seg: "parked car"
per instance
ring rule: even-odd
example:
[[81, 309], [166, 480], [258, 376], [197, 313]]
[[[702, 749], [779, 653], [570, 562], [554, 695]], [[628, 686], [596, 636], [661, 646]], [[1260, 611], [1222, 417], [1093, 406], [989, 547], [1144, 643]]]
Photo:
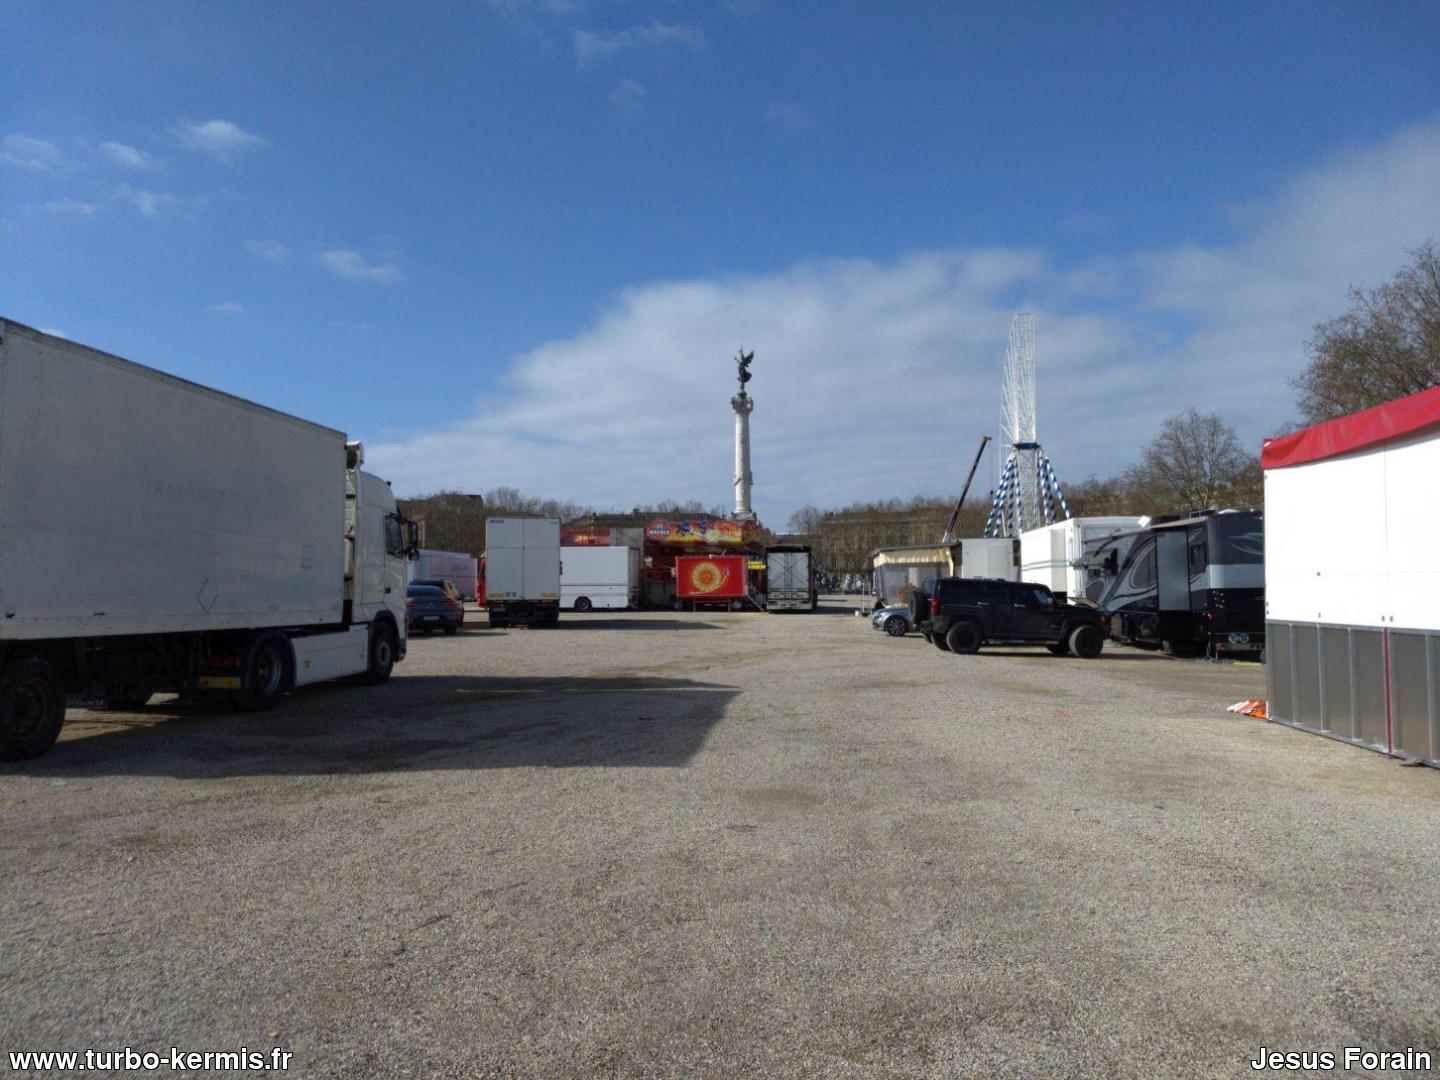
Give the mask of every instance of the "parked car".
[[450, 597], [441, 587], [412, 583], [407, 589], [407, 626], [411, 632], [418, 631], [429, 636], [435, 629], [443, 629], [447, 635], [455, 635], [463, 624], [464, 611], [462, 603]]
[[1045, 644], [1055, 656], [1070, 654], [1087, 660], [1100, 656], [1108, 631], [1108, 617], [1092, 606], [1067, 603], [1056, 599], [1048, 587], [1032, 583], [986, 579], [937, 578], [927, 597], [919, 592], [912, 600], [912, 612], [929, 603], [924, 617], [915, 621], [918, 629], [938, 648], [960, 654], [975, 654], [983, 644], [1008, 643]]
[[871, 614], [872, 627], [877, 630], [882, 630], [890, 636], [904, 636], [910, 632], [912, 628], [909, 608], [905, 606], [890, 606], [878, 608]]
[[409, 584], [439, 588], [458, 604], [462, 604], [462, 616], [463, 614], [463, 598], [458, 588], [451, 580], [438, 578], [424, 579], [417, 578]]

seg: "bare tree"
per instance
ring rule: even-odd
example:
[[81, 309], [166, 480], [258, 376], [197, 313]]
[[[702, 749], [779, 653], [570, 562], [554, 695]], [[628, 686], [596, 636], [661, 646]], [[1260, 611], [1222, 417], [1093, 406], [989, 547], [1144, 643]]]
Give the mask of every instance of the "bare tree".
[[1440, 385], [1440, 256], [1432, 239], [1415, 251], [1413, 262], [1388, 283], [1368, 291], [1350, 290], [1350, 310], [1330, 321], [1318, 325], [1308, 347], [1311, 361], [1295, 381], [1301, 413], [1313, 424]]
[[1256, 456], [1245, 451], [1232, 428], [1215, 414], [1200, 414], [1192, 407], [1163, 421], [1159, 434], [1141, 452], [1140, 462], [1127, 473], [1127, 484], [1134, 502], [1158, 509], [1185, 510], [1205, 508], [1239, 500], [1249, 501], [1247, 493], [1259, 471]]

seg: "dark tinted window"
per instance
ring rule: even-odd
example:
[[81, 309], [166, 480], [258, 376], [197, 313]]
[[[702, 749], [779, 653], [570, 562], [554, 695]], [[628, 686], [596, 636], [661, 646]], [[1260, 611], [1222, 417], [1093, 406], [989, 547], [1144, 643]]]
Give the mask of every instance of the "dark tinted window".
[[412, 585], [407, 588], [407, 597], [432, 599], [437, 598], [448, 599], [446, 593], [438, 587], [422, 585]]
[[1014, 587], [1013, 603], [1018, 606], [1033, 606], [1048, 607], [1053, 606], [1053, 596], [1050, 591], [1042, 586], [1028, 585]]
[[1211, 562], [1226, 564], [1254, 564], [1263, 562], [1263, 523], [1256, 515], [1247, 513], [1216, 514], [1206, 522]]
[[940, 591], [939, 596], [942, 602], [965, 604], [985, 603], [990, 604], [1006, 604], [1010, 603], [1007, 583], [999, 581], [987, 581], [967, 579], [943, 579], [936, 584]]

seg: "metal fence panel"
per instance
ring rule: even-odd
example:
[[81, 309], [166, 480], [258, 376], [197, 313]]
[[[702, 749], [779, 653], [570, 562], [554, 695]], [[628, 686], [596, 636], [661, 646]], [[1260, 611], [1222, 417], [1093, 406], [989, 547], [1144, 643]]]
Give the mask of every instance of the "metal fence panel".
[[1268, 715], [1273, 719], [1291, 720], [1291, 704], [1293, 700], [1293, 674], [1292, 651], [1290, 645], [1290, 623], [1266, 622], [1266, 664], [1268, 707]]
[[1393, 748], [1395, 752], [1430, 759], [1440, 757], [1432, 728], [1430, 659], [1427, 634], [1399, 631], [1390, 633], [1390, 672]]
[[1308, 727], [1319, 729], [1324, 727], [1324, 712], [1322, 700], [1322, 684], [1323, 676], [1320, 661], [1319, 638], [1319, 626], [1298, 624], [1292, 627], [1292, 644], [1293, 654], [1295, 699], [1293, 703], [1293, 717], [1295, 721]]
[[1353, 739], [1355, 735], [1351, 642], [1350, 629], [1343, 627], [1324, 626], [1320, 628], [1320, 655], [1324, 694], [1321, 726], [1327, 731], [1347, 740]]
[[1352, 668], [1355, 708], [1355, 740], [1363, 744], [1382, 751], [1388, 750], [1385, 709], [1385, 669], [1383, 635], [1380, 630], [1351, 630], [1353, 654]]

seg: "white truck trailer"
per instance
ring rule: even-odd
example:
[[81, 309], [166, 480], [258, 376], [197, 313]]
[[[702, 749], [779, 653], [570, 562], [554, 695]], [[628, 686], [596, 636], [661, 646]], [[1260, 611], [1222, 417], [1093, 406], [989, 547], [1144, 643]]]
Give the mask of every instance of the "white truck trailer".
[[815, 611], [817, 599], [812, 551], [810, 547], [801, 545], [771, 545], [765, 551], [766, 573], [766, 609], [773, 612], [784, 611]]
[[575, 545], [561, 547], [560, 607], [582, 612], [598, 609], [626, 609], [639, 606], [641, 551], [628, 546], [603, 546]]
[[364, 450], [344, 434], [0, 318], [0, 758], [14, 760], [41, 755], [56, 741], [68, 701], [129, 710], [159, 692], [222, 690], [241, 708], [266, 709], [293, 687], [354, 674], [382, 683], [406, 652], [405, 589], [407, 562], [415, 549], [415, 528], [398, 514], [387, 483], [360, 470]]
[[490, 626], [501, 627], [517, 624], [553, 625], [557, 622], [560, 602], [560, 521], [556, 518], [489, 518], [486, 523], [486, 595]]
[[1085, 565], [1087, 546], [1105, 538], [1141, 528], [1141, 518], [1125, 516], [1093, 516], [1068, 519], [1022, 533], [1020, 537], [1020, 580], [1046, 586], [1058, 597], [1074, 601], [1087, 599], [1087, 569]]
[[478, 594], [478, 559], [465, 553], [441, 551], [421, 548], [418, 553], [418, 558], [413, 564], [411, 579], [416, 581], [435, 580], [449, 580], [456, 588], [463, 600], [474, 601]]

